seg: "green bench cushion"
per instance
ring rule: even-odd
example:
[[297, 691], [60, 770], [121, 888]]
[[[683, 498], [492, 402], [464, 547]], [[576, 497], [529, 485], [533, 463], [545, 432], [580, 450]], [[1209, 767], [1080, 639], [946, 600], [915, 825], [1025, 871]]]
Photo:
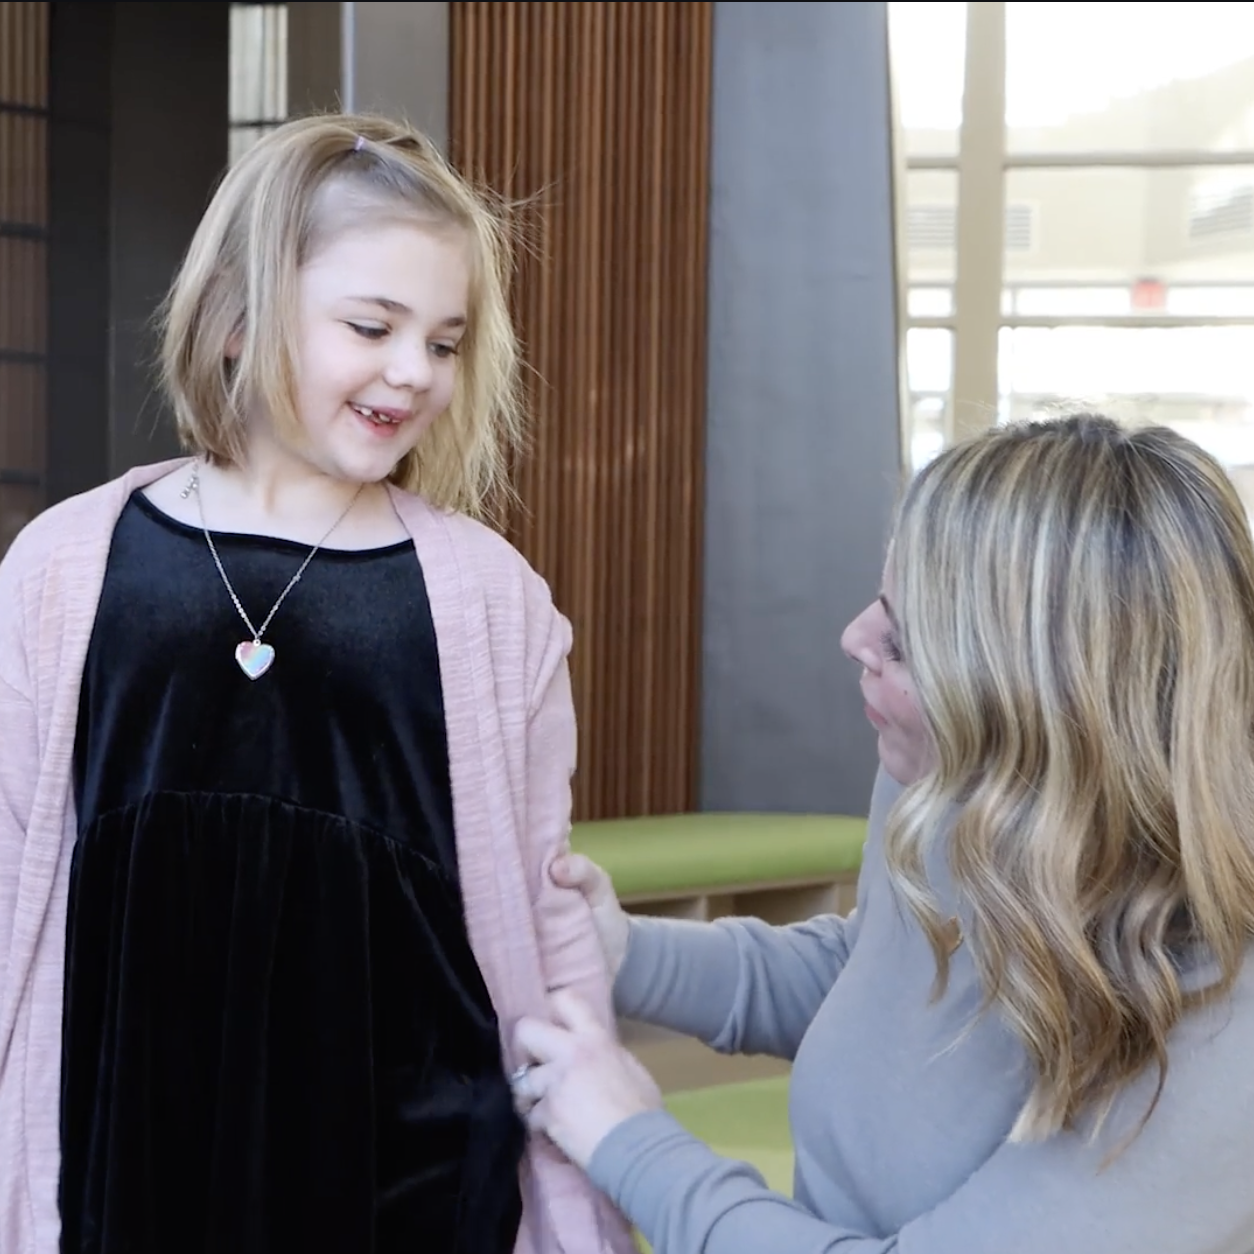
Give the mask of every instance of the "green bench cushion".
[[573, 824], [572, 847], [602, 865], [610, 875], [619, 896], [627, 898], [847, 875], [859, 871], [866, 832], [866, 818], [824, 815], [701, 813], [581, 822]]

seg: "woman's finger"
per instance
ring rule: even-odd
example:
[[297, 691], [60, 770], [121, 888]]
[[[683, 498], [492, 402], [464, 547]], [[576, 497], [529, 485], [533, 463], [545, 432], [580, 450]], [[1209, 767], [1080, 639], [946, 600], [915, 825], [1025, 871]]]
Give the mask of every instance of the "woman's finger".
[[564, 1027], [532, 1017], [524, 1017], [518, 1021], [514, 1034], [514, 1043], [519, 1054], [543, 1064], [564, 1056], [569, 1051], [570, 1034]]
[[520, 1114], [526, 1115], [545, 1097], [548, 1081], [547, 1069], [539, 1064], [529, 1063], [518, 1067], [510, 1077], [510, 1084], [515, 1106]]
[[614, 898], [612, 883], [608, 874], [598, 865], [584, 855], [572, 853], [557, 858], [552, 864], [551, 875], [560, 886], [578, 889], [593, 908]]
[[559, 989], [550, 996], [550, 1006], [558, 1023], [573, 1033], [601, 1032], [602, 1024], [586, 1001], [570, 989]]

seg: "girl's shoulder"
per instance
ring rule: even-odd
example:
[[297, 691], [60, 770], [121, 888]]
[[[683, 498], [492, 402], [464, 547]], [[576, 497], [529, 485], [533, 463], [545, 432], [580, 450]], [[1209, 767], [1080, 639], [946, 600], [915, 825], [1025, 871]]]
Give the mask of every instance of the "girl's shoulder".
[[96, 487], [65, 499], [45, 509], [19, 531], [0, 563], [0, 600], [43, 584], [52, 572], [81, 573], [106, 557], [115, 524], [131, 492], [178, 463], [172, 462], [137, 468]]
[[516, 593], [533, 600], [552, 601], [547, 583], [506, 536], [484, 522], [456, 512], [438, 509], [421, 497], [393, 488], [393, 501], [398, 513], [414, 540], [426, 570], [432, 563], [448, 562], [454, 565], [463, 582], [469, 580], [481, 586], [492, 599]]
[[19, 531], [4, 558], [2, 567], [8, 580], [20, 580], [24, 582], [27, 577], [44, 573], [60, 552], [100, 538], [100, 532], [108, 525], [112, 502], [111, 483], [66, 499], [45, 509]]
[[434, 609], [470, 613], [482, 626], [489, 649], [504, 664], [506, 659], [520, 660], [528, 676], [545, 678], [571, 648], [571, 624], [556, 607], [548, 583], [506, 537], [483, 522], [455, 512], [437, 509], [416, 495], [394, 490], [394, 502], [398, 513], [415, 542]]

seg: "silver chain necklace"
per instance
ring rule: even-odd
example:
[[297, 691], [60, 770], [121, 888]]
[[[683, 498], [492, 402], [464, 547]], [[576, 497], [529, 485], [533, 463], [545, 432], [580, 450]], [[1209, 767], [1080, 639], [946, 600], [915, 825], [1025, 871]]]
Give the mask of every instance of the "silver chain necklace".
[[274, 647], [261, 639], [281, 605], [299, 581], [314, 557], [352, 509], [365, 486], [361, 484], [345, 508], [310, 551], [271, 608], [259, 627], [255, 627], [244, 608], [227, 575], [206, 521], [199, 479], [199, 465], [195, 464], [181, 496], [184, 500], [195, 492], [201, 521], [201, 527], [217, 570], [236, 610], [253, 637], [236, 645], [234, 656], [237, 664], [248, 679], [256, 681], [272, 667], [276, 656]]

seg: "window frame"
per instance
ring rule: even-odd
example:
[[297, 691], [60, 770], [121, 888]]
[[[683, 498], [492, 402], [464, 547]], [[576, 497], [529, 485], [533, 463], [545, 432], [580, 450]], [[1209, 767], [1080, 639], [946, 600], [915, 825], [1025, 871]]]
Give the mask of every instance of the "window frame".
[[[1166, 328], [1216, 326], [1254, 326], [1254, 316], [1133, 313], [1122, 315], [1021, 315], [1002, 312], [1005, 283], [1004, 223], [1008, 174], [1014, 170], [1157, 169], [1254, 165], [1254, 150], [1210, 151], [1200, 149], [1009, 152], [1006, 119], [1007, 8], [1005, 0], [982, 0], [965, 4], [965, 62], [957, 151], [952, 155], [909, 155], [899, 114], [894, 120], [897, 180], [896, 203], [899, 249], [899, 342], [902, 359], [903, 458], [910, 456], [912, 397], [907, 388], [905, 359], [907, 331], [917, 328], [944, 328], [953, 332], [952, 383], [944, 405], [944, 445], [996, 424], [1002, 401], [999, 376], [999, 338], [1002, 328], [1109, 327]], [[908, 175], [916, 171], [946, 171], [957, 175], [957, 202], [951, 314], [940, 317], [909, 314], [910, 288], [945, 286], [926, 279], [912, 285], [905, 229]]]

